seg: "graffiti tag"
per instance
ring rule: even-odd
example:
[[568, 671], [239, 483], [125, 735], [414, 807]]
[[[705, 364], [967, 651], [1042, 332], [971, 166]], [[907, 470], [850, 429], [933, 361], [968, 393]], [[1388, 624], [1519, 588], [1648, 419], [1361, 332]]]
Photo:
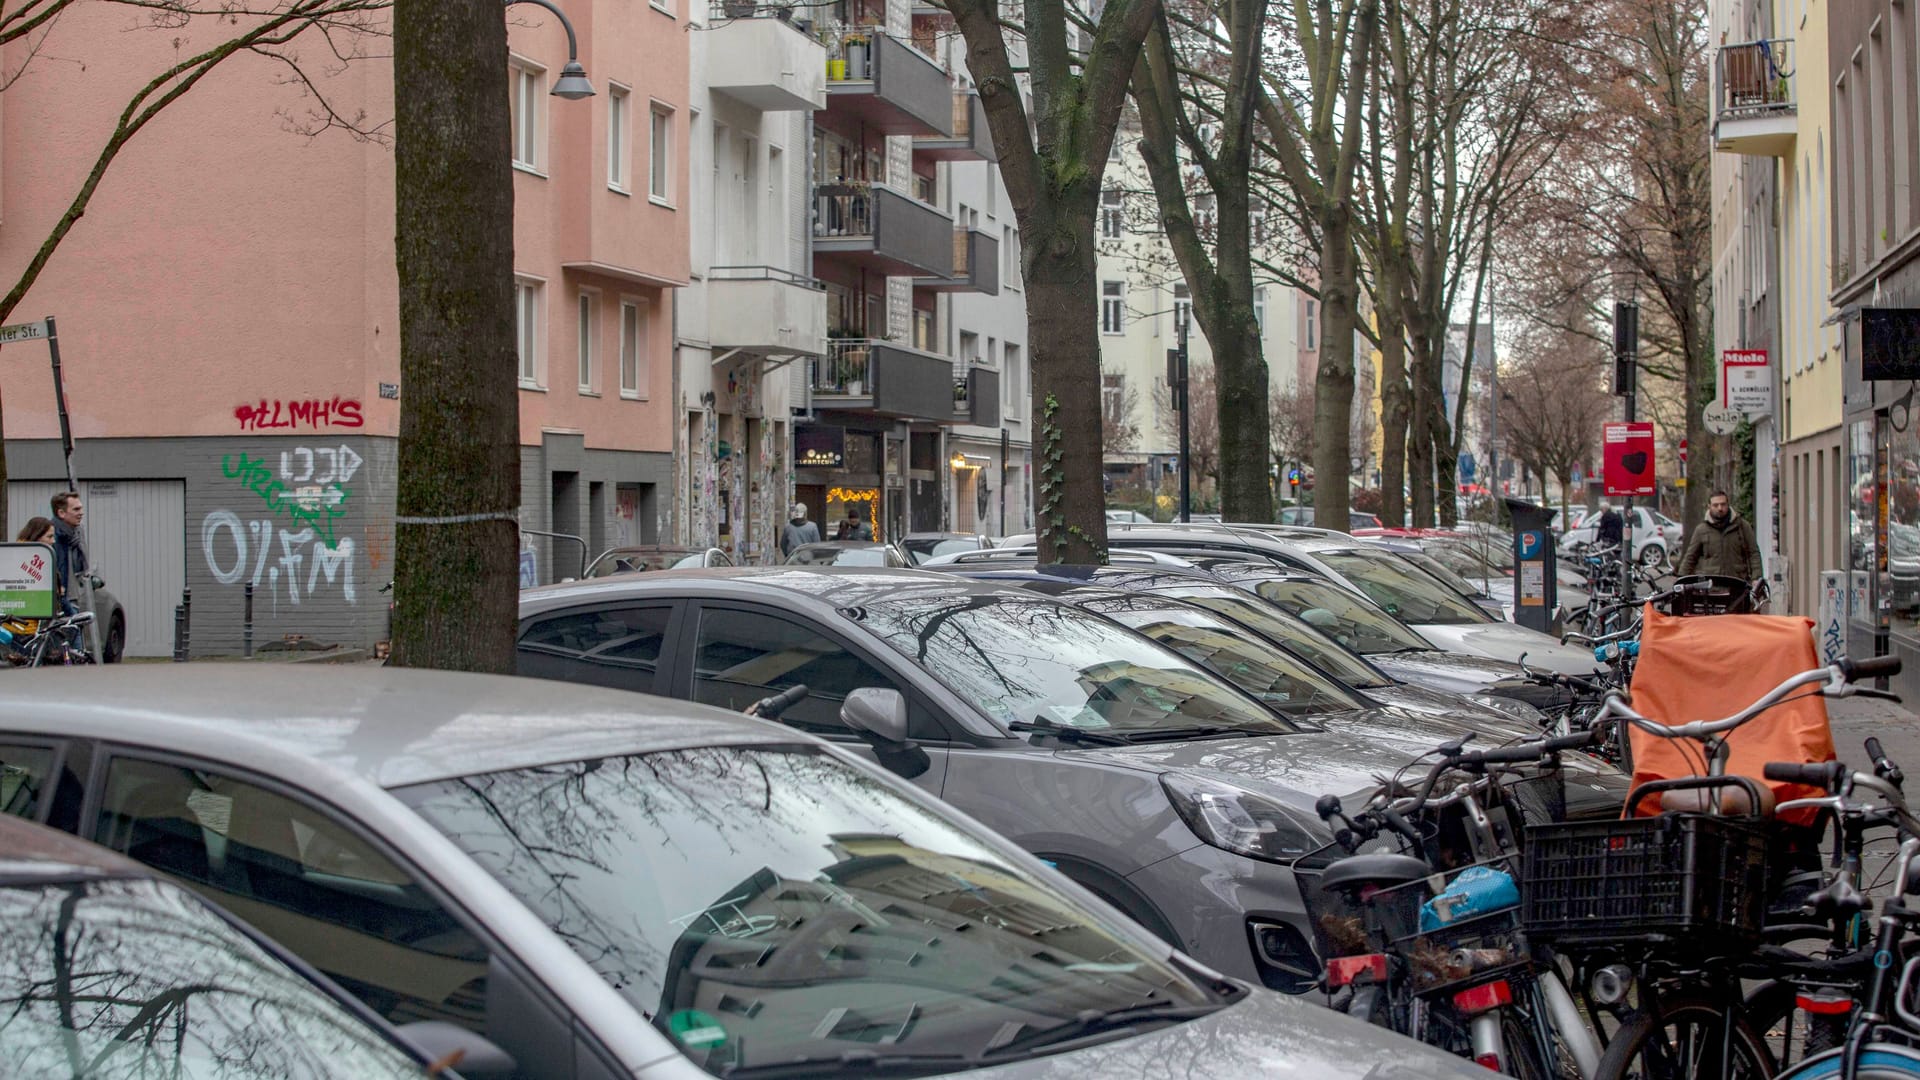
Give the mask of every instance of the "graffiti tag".
[[[209, 570], [218, 583], [231, 586], [248, 580], [257, 589], [265, 582], [270, 596], [278, 597], [280, 584], [284, 579], [290, 604], [299, 605], [303, 594], [310, 597], [323, 585], [339, 585], [343, 599], [350, 604], [357, 602], [353, 571], [354, 541], [345, 536], [336, 543], [323, 542], [313, 528], [279, 529], [273, 520], [243, 520], [232, 511], [219, 510], [206, 515], [202, 531], [203, 551]], [[279, 554], [275, 555], [276, 532]]]
[[361, 401], [336, 396], [329, 399], [261, 399], [252, 403], [243, 403], [235, 408], [234, 415], [242, 432], [275, 429], [289, 429], [304, 426], [316, 429], [331, 425], [356, 429], [364, 425]]
[[[277, 477], [264, 458], [251, 458], [243, 451], [236, 461], [233, 455], [223, 456], [223, 471], [227, 477], [239, 480], [251, 491], [260, 497], [267, 510], [277, 516], [284, 516], [295, 525], [310, 527], [330, 546], [335, 542], [334, 521], [347, 513], [346, 505], [351, 493], [337, 480], [290, 488]], [[283, 455], [284, 470], [287, 455]]]

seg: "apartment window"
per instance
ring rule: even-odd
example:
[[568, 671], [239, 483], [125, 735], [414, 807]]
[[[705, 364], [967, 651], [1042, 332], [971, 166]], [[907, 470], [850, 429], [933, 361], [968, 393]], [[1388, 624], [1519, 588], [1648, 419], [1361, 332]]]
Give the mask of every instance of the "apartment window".
[[522, 61], [515, 61], [510, 67], [512, 143], [512, 160], [514, 164], [528, 170], [537, 171], [542, 167], [544, 126], [544, 113], [547, 96], [544, 92], [544, 69]]
[[608, 131], [607, 144], [608, 166], [608, 186], [623, 193], [628, 190], [629, 180], [630, 134], [629, 91], [625, 88], [610, 84], [608, 99]]
[[1101, 332], [1107, 334], [1119, 334], [1124, 332], [1124, 287], [1121, 281], [1105, 281], [1102, 285], [1101, 308]]
[[1002, 247], [1004, 266], [1001, 276], [1003, 284], [1013, 288], [1019, 288], [1022, 272], [1018, 250], [1018, 240], [1017, 231], [1011, 226], [1004, 226]]
[[649, 171], [649, 194], [652, 199], [664, 203], [672, 199], [671, 182], [671, 134], [672, 110], [656, 104], [650, 110]]
[[622, 397], [637, 399], [643, 397], [648, 371], [646, 351], [648, 343], [647, 309], [642, 301], [624, 300], [621, 305], [620, 346], [620, 392]]
[[1120, 188], [1107, 188], [1102, 191], [1100, 216], [1101, 224], [1101, 235], [1106, 238], [1120, 238], [1124, 231], [1124, 194]]
[[1266, 310], [1266, 287], [1256, 287], [1254, 295], [1254, 310], [1257, 327], [1260, 333], [1264, 335], [1264, 326]]
[[988, 172], [986, 188], [986, 215], [990, 218], [995, 217], [997, 206], [997, 191], [998, 182], [992, 171]]
[[1174, 333], [1190, 332], [1192, 307], [1189, 288], [1183, 283], [1176, 283], [1173, 288], [1174, 299], [1173, 305]]
[[515, 282], [516, 320], [516, 340], [519, 363], [518, 375], [520, 386], [539, 389], [542, 302], [543, 286], [537, 281], [521, 279]]
[[979, 338], [975, 332], [961, 331], [959, 335], [959, 355], [965, 366], [970, 367], [980, 364], [981, 360]]
[[596, 360], [595, 355], [599, 327], [598, 316], [598, 297], [593, 291], [583, 290], [577, 296], [577, 341], [578, 385], [581, 393], [595, 393]]
[[1317, 301], [1308, 298], [1305, 302], [1305, 348], [1309, 350], [1317, 350]]
[[[1016, 407], [1020, 404], [1024, 389], [1025, 373], [1023, 367], [1022, 352], [1020, 346], [1009, 343], [1004, 346], [1004, 361], [1002, 367], [1003, 398], [1007, 406]], [[1009, 418], [1017, 420], [1022, 418], [1010, 411]]]

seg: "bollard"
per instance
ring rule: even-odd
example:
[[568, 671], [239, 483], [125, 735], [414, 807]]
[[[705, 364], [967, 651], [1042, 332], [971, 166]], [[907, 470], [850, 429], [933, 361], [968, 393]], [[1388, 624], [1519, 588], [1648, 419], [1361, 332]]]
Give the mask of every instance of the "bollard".
[[253, 584], [249, 582], [244, 585], [243, 636], [243, 657], [250, 659], [253, 655]]
[[174, 639], [173, 662], [185, 662], [184, 641], [185, 612], [182, 605], [176, 605], [174, 611]]
[[183, 589], [183, 598], [181, 606], [181, 631], [179, 636], [182, 661], [190, 660], [191, 589]]

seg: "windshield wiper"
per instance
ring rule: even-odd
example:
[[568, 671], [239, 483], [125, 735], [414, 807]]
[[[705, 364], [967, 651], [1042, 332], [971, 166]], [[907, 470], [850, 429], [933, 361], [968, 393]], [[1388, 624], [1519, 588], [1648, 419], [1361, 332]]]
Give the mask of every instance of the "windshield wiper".
[[1103, 1033], [1151, 1022], [1177, 1023], [1209, 1015], [1221, 1008], [1221, 1004], [1179, 1005], [1163, 1003], [1119, 1009], [1105, 1012], [1089, 1010], [1062, 1024], [1031, 1032], [993, 1049], [986, 1056], [986, 1062], [993, 1062], [1011, 1055], [1022, 1055], [1035, 1050]]
[[1260, 737], [1289, 733], [1281, 730], [1271, 730], [1225, 725], [1197, 725], [1177, 728], [1155, 728], [1127, 733], [1123, 738], [1130, 743], [1165, 741], [1176, 741], [1230, 737]]
[[739, 1065], [723, 1068], [718, 1075], [731, 1080], [777, 1080], [790, 1078], [848, 1075], [912, 1076], [963, 1071], [979, 1067], [982, 1063], [979, 1059], [955, 1053], [878, 1053], [866, 1050], [848, 1050], [838, 1054], [799, 1058], [753, 1065]]
[[1130, 740], [1118, 735], [1061, 724], [1044, 718], [1038, 718], [1033, 721], [1014, 721], [1008, 724], [1008, 730], [1015, 732], [1025, 732], [1056, 737], [1066, 741], [1077, 741], [1089, 744], [1115, 746], [1126, 745]]

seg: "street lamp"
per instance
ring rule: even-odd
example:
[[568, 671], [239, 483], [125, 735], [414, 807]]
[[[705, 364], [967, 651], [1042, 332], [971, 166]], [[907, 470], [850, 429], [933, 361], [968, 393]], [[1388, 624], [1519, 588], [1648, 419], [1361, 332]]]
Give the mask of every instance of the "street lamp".
[[504, 6], [509, 7], [521, 3], [531, 3], [546, 9], [558, 18], [568, 38], [569, 58], [551, 90], [551, 95], [570, 100], [578, 100], [593, 96], [595, 92], [583, 66], [577, 61], [577, 42], [574, 29], [564, 13], [550, 0], [504, 0]]

